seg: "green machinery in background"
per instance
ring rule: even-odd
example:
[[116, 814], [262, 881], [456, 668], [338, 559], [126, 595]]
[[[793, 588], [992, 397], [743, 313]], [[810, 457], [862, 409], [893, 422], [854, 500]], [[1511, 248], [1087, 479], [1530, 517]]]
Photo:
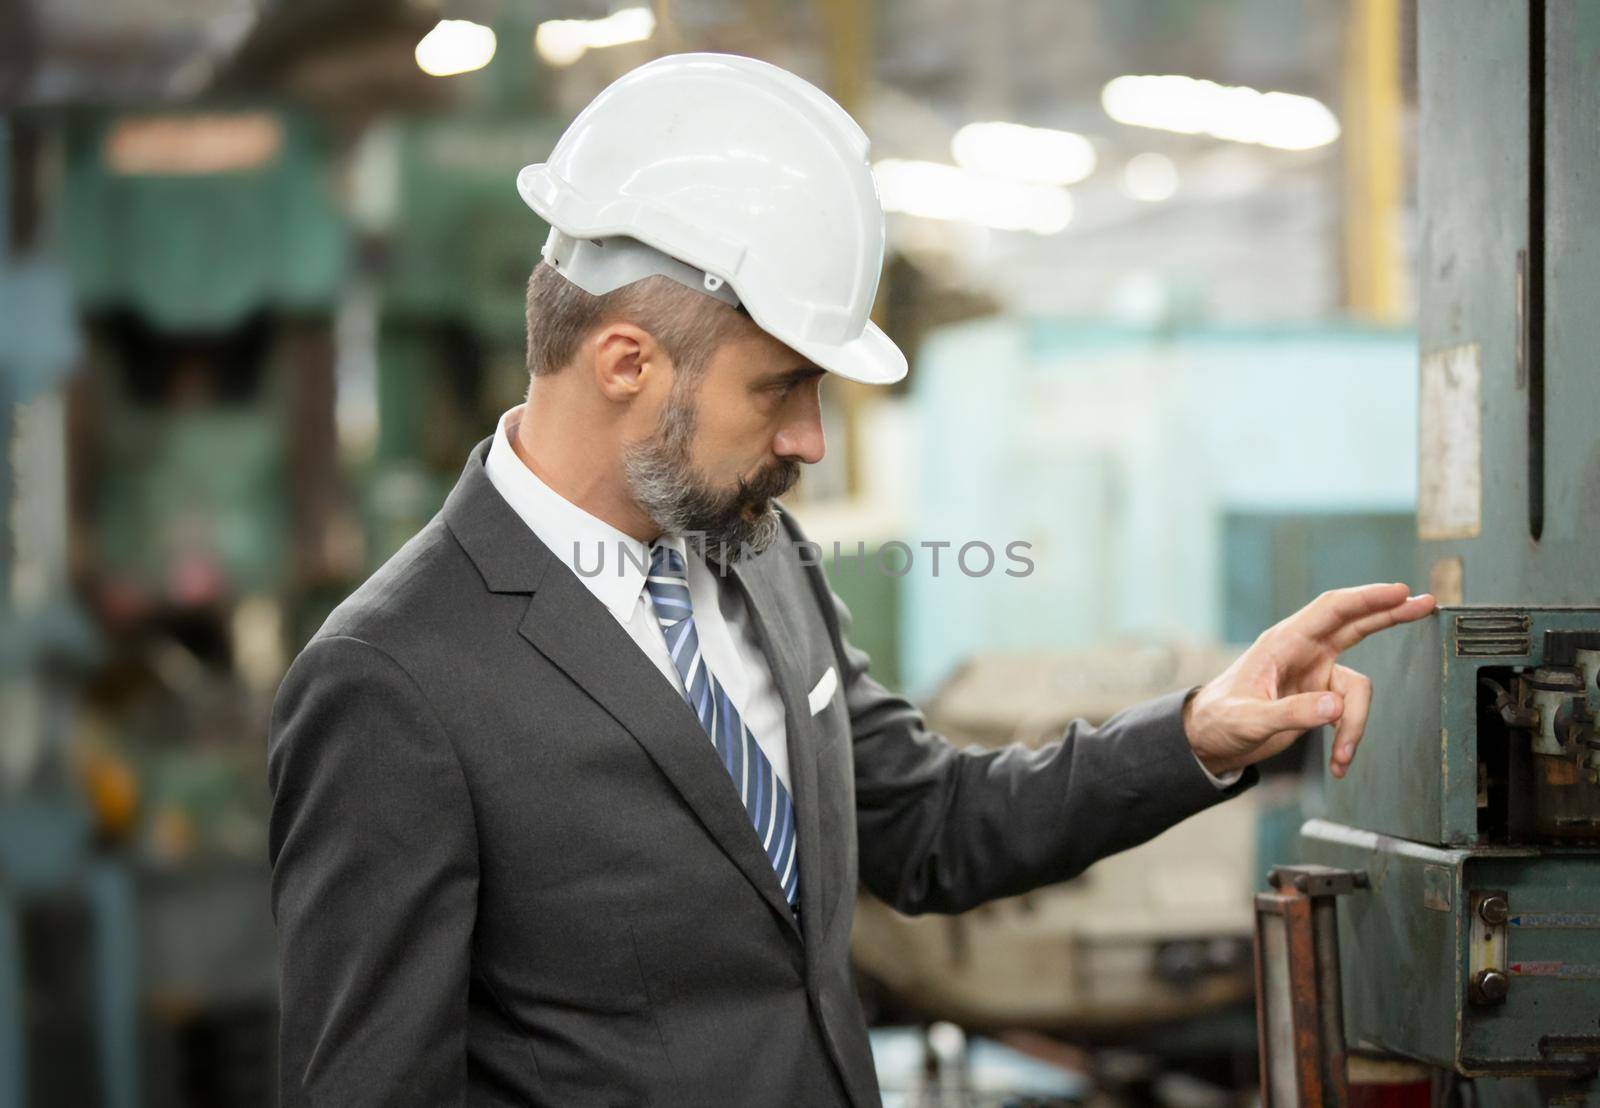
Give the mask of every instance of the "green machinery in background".
[[[127, 1005], [138, 1017], [138, 1081], [118, 1083], [118, 1104], [269, 1103], [272, 1085], [276, 986], [266, 863], [265, 734], [272, 695], [290, 652], [355, 581], [360, 543], [342, 542], [335, 431], [335, 320], [346, 275], [349, 236], [332, 187], [333, 145], [328, 135], [302, 114], [261, 103], [78, 112], [59, 119], [64, 245], [85, 348], [80, 371], [69, 386], [64, 423], [72, 579], [105, 642], [103, 657], [86, 679], [70, 737], [74, 777], [91, 810], [102, 861], [126, 882], [133, 905], [129, 943], [107, 954], [107, 965], [134, 979]], [[32, 1080], [40, 1102], [85, 1103], [81, 1063], [62, 1065], [41, 1049]], [[71, 927], [36, 928], [42, 942], [75, 943]], [[65, 1011], [73, 1003], [71, 979], [47, 983]], [[56, 964], [35, 949], [33, 964]]]
[[[354, 216], [366, 239], [363, 295], [371, 295], [376, 336], [376, 437], [363, 481], [369, 570], [380, 564], [433, 516], [458, 477], [467, 453], [526, 392], [525, 288], [549, 228], [521, 201], [514, 184], [519, 169], [548, 155], [566, 122], [546, 104], [545, 75], [531, 49], [503, 49], [486, 69], [459, 78], [450, 111], [395, 115], [370, 127], [355, 160]], [[494, 26], [502, 42], [532, 42], [536, 12], [512, 5]]]
[[[1377, 689], [1365, 741], [1347, 779], [1326, 781], [1327, 813], [1301, 830], [1306, 859], [1331, 870], [1284, 875], [1336, 922], [1337, 953], [1320, 949], [1321, 978], [1264, 973], [1268, 1017], [1274, 990], [1323, 1013], [1301, 1029], [1324, 1040], [1321, 1079], [1343, 1076], [1343, 1050], [1402, 1057], [1472, 1081], [1475, 1104], [1596, 1103], [1600, 1047], [1600, 510], [1600, 315], [1593, 308], [1600, 277], [1600, 6], [1580, 0], [1422, 0], [1419, 13], [1421, 272], [1420, 570], [1443, 605], [1435, 617], [1368, 640], [1350, 663], [1373, 677]], [[1318, 1065], [1296, 1075], [1280, 1029], [1263, 1019], [1266, 1103], [1340, 1103], [1325, 1085], [1320, 1100], [1306, 1093]], [[1261, 932], [1268, 954], [1284, 936], [1276, 922]]]
[[[80, 352], [68, 278], [36, 183], [44, 144], [33, 121], [0, 115], [0, 795], [0, 1108], [23, 1108], [40, 1089], [56, 1093], [58, 1103], [98, 1102], [109, 1108], [135, 1108], [139, 1062], [134, 959], [129, 956], [133, 900], [127, 875], [95, 856], [86, 806], [70, 782], [65, 748], [72, 721], [72, 702], [83, 674], [98, 661], [99, 640], [66, 585], [67, 530], [60, 498], [67, 461], [62, 441], [63, 395]], [[60, 1056], [63, 1043], [76, 1048], [71, 1066], [76, 1080], [66, 1086], [48, 1084], [40, 1056]], [[70, 945], [74, 971], [69, 987], [35, 968]], [[60, 936], [61, 907], [75, 908], [81, 928]]]
[[396, 199], [377, 250], [377, 435], [367, 490], [368, 565], [375, 568], [427, 522], [457, 478], [468, 451], [494, 427], [500, 413], [520, 400], [527, 388], [524, 300], [527, 281], [548, 229], [522, 202], [514, 187], [517, 170], [549, 153], [560, 127], [497, 114], [467, 113], [384, 123], [369, 139], [380, 151], [376, 172], [390, 178]]
[[[220, 621], [241, 597], [288, 598], [338, 590], [348, 572], [327, 539], [336, 512], [333, 323], [349, 247], [344, 221], [333, 202], [329, 140], [304, 117], [262, 106], [140, 112], [98, 112], [70, 119], [66, 131], [65, 232], [73, 285], [89, 342], [88, 365], [73, 403], [74, 510], [81, 539], [80, 574], [104, 613], [115, 618], [189, 620], [199, 610]], [[302, 622], [291, 609], [284, 624]]]

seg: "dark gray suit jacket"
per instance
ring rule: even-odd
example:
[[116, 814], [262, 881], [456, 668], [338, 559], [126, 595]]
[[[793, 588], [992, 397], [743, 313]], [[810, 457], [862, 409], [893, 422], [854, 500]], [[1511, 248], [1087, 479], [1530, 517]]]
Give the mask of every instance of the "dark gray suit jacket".
[[[486, 477], [487, 439], [476, 447], [441, 512], [333, 613], [289, 669], [275, 702], [270, 734], [272, 900], [280, 945], [282, 1102], [286, 1105], [867, 1106], [880, 1103], [866, 1029], [847, 963], [857, 882], [904, 912], [950, 912], [1068, 877], [1249, 785], [1255, 774], [1220, 792], [1191, 757], [1181, 725], [1181, 693], [1130, 709], [1099, 728], [1076, 725], [1042, 750], [960, 751], [926, 729], [919, 710], [869, 677], [867, 657], [848, 642], [849, 613], [795, 547], [801, 533], [786, 510], [778, 542], [736, 568], [786, 708], [803, 905], [796, 922], [729, 778], [691, 709], [603, 606], [510, 509]], [[838, 692], [813, 716], [806, 695], [833, 666]]]

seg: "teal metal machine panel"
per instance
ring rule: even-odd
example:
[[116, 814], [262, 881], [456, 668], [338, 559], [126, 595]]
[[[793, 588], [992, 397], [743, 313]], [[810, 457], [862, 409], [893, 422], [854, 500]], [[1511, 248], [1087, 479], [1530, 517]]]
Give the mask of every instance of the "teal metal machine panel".
[[[1502, 1071], [1524, 1063], [1556, 1069], [1593, 1070], [1595, 1048], [1600, 1042], [1600, 883], [1596, 881], [1593, 853], [1546, 849], [1537, 856], [1522, 856], [1516, 851], [1471, 854], [1463, 864], [1462, 890], [1506, 890], [1510, 913], [1507, 924], [1508, 993], [1502, 1005], [1468, 1005], [1462, 1010], [1461, 1067], [1468, 1072]], [[1464, 951], [1458, 967], [1467, 965], [1471, 951]]]
[[[1515, 389], [1518, 348], [1518, 259], [1528, 253], [1530, 172], [1530, 4], [1500, 0], [1421, 0], [1418, 13], [1420, 273], [1419, 339], [1425, 383], [1431, 375], [1429, 360], [1460, 348], [1466, 364], [1458, 375], [1447, 374], [1442, 360], [1437, 375], [1453, 387], [1445, 399], [1458, 400], [1465, 417], [1454, 423], [1437, 399], [1422, 416], [1419, 534], [1424, 541], [1424, 579], [1436, 558], [1462, 555], [1483, 536], [1526, 535], [1526, 453], [1525, 402]], [[1464, 599], [1488, 602], [1530, 598], [1510, 591], [1510, 570], [1491, 570], [1473, 548]], [[1453, 511], [1431, 510], [1427, 483], [1432, 477], [1468, 504]], [[1521, 550], [1489, 555], [1501, 566], [1516, 562]], [[1449, 453], [1450, 442], [1464, 447], [1462, 455]]]
[[1600, 6], [1586, 0], [1423, 0], [1419, 9], [1418, 50], [1421, 114], [1419, 161], [1422, 403], [1420, 529], [1422, 580], [1440, 581], [1439, 565], [1458, 558], [1459, 600], [1470, 603], [1593, 603], [1600, 574], [1600, 544], [1594, 537], [1600, 510], [1600, 376], [1593, 355], [1600, 346], [1600, 315], [1593, 308], [1600, 277], [1600, 131]]
[[[1342, 823], [1426, 844], [1469, 845], [1519, 839], [1526, 841], [1596, 838], [1600, 825], [1567, 825], [1572, 834], [1539, 834], [1537, 814], [1527, 811], [1562, 778], [1576, 798], [1561, 811], [1574, 820], [1587, 804], [1575, 794], [1599, 795], [1588, 748], [1537, 755], [1534, 728], [1509, 726], [1489, 698], [1495, 684], [1513, 693], [1520, 680], [1526, 709], [1536, 697], [1551, 699], [1549, 724], [1571, 716], [1580, 733], [1571, 742], [1582, 745], [1595, 730], [1580, 717], [1600, 711], [1600, 692], [1593, 672], [1575, 682], [1564, 717], [1552, 691], [1532, 688], [1535, 676], [1548, 663], [1579, 661], [1566, 656], [1567, 646], [1590, 637], [1600, 645], [1600, 608], [1463, 606], [1442, 608], [1435, 617], [1373, 637], [1350, 652], [1347, 664], [1375, 678], [1375, 694], [1361, 750], [1343, 781], [1324, 774], [1328, 817]], [[1552, 641], [1560, 657], [1547, 657]]]
[[[1600, 1002], [1600, 885], [1592, 881], [1592, 855], [1571, 850], [1506, 847], [1468, 850], [1426, 846], [1315, 819], [1301, 830], [1307, 853], [1317, 862], [1368, 873], [1371, 889], [1340, 898], [1337, 904], [1347, 1041], [1352, 1048], [1399, 1054], [1472, 1074], [1566, 1074], [1591, 1068]], [[1501, 964], [1509, 983], [1503, 997], [1490, 1003], [1474, 1000], [1475, 944], [1483, 942], [1484, 927], [1473, 925], [1476, 906], [1491, 893], [1503, 894], [1508, 905]]]
[[1600, 371], [1596, 364], [1600, 343], [1600, 193], [1600, 5], [1588, 0], [1548, 0], [1545, 13], [1543, 227], [1542, 337], [1544, 497], [1543, 531], [1534, 554], [1537, 575], [1525, 583], [1540, 600], [1593, 603], [1600, 588]]
[[1454, 903], [1463, 851], [1424, 846], [1314, 819], [1302, 826], [1302, 845], [1306, 860], [1368, 873], [1370, 889], [1340, 898], [1337, 909], [1346, 1040], [1350, 1048], [1392, 1053], [1452, 1067], [1456, 1056], [1454, 1028], [1463, 990], [1455, 965], [1456, 935], [1460, 925], [1449, 905]]

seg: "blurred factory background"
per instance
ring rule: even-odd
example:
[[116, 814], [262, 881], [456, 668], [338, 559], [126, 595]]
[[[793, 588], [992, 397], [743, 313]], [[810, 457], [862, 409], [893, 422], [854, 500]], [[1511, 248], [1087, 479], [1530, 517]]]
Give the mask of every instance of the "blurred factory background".
[[[891, 235], [876, 317], [912, 358], [909, 380], [890, 391], [826, 383], [829, 450], [789, 501], [820, 545], [880, 678], [909, 692], [959, 742], [1047, 741], [1065, 722], [1208, 679], [1259, 631], [1330, 586], [1411, 577], [1417, 564], [1416, 119], [1415, 10], [1400, 0], [669, 0], [646, 7], [508, 0], [0, 0], [0, 501], [0, 1106], [263, 1106], [274, 1102], [275, 969], [267, 889], [265, 734], [271, 699], [287, 663], [332, 607], [436, 511], [470, 449], [525, 392], [523, 290], [546, 233], [512, 184], [602, 86], [651, 57], [689, 49], [744, 53], [787, 67], [831, 92], [866, 128]], [[1271, 767], [1261, 788], [1064, 886], [958, 917], [910, 920], [863, 902], [856, 954], [891, 1104], [1246, 1104], [1257, 1095], [1251, 898], [1320, 803], [1316, 747]], [[1030, 544], [1031, 574], [962, 573], [954, 555], [967, 542]], [[935, 576], [925, 543], [952, 542]]]

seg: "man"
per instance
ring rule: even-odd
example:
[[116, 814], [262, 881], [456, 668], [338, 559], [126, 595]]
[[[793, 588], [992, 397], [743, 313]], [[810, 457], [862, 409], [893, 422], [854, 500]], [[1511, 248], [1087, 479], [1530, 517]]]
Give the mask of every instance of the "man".
[[1253, 766], [1313, 726], [1337, 721], [1332, 767], [1342, 775], [1362, 734], [1370, 686], [1335, 657], [1366, 634], [1431, 611], [1432, 600], [1386, 584], [1328, 594], [1264, 635], [1227, 673], [1195, 692], [1165, 696], [1038, 750], [960, 751], [926, 729], [918, 710], [874, 680], [797, 522], [775, 499], [824, 451], [818, 392], [824, 371], [880, 383], [904, 375], [905, 358], [868, 319], [883, 251], [883, 222], [859, 129], [833, 101], [791, 74], [745, 58], [693, 55], [662, 59], [623, 77], [577, 118], [546, 164], [523, 170], [518, 187], [554, 228], [529, 283], [529, 394], [474, 451], [441, 512], [333, 614], [289, 670], [275, 705], [269, 748], [274, 909], [281, 940], [283, 1102], [293, 1105], [877, 1105], [880, 1096], [846, 958], [858, 883], [904, 912], [950, 912], [1067, 877], [1252, 784]]

